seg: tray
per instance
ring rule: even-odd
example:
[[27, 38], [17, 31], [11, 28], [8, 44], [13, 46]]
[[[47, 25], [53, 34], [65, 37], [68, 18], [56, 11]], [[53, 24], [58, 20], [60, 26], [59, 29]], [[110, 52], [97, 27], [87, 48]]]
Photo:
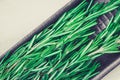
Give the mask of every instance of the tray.
[[[67, 11], [71, 9], [72, 8], [76, 7], [81, 1], [82, 0], [72, 0], [65, 5], [65, 6], [60, 9], [54, 14], [46, 20], [40, 25], [27, 35], [21, 40], [18, 42], [11, 48], [7, 51], [1, 56], [0, 55], [0, 60], [5, 56], [7, 52], [10, 52], [9, 57], [8, 55], [8, 59], [12, 53], [13, 52], [20, 46], [30, 40], [33, 36], [41, 31], [47, 27], [51, 24], [57, 21], [62, 14]], [[95, 60], [101, 63], [101, 67], [97, 70], [100, 71], [100, 74], [99, 74], [90, 80], [100, 80], [108, 73], [118, 65], [120, 64], [120, 54], [105, 54]], [[96, 34], [98, 33], [106, 27], [106, 24], [108, 24], [110, 18], [115, 15], [116, 11], [116, 10], [113, 11], [108, 13], [102, 16], [98, 19], [98, 23], [97, 27], [96, 25], [94, 29], [96, 30]], [[110, 0], [96, 0], [96, 2], [107, 2]]]

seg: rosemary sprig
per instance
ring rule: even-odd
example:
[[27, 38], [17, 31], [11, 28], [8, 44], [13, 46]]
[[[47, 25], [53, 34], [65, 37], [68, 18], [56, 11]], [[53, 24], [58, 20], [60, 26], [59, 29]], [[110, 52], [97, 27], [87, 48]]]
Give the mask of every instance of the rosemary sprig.
[[99, 33], [95, 39], [91, 40], [91, 39], [87, 37], [95, 33], [91, 29], [91, 27], [95, 26], [97, 23], [97, 18], [102, 15], [108, 12], [118, 8], [119, 10], [118, 6], [120, 3], [119, 1], [110, 1], [109, 3], [105, 4], [99, 4], [97, 3], [92, 6], [91, 3], [92, 5], [93, 0], [91, 0], [90, 4], [85, 0], [84, 0], [75, 8], [74, 8], [67, 12], [65, 12], [57, 22], [49, 26], [49, 27], [38, 34], [37, 34], [29, 41], [23, 45], [18, 48], [10, 57], [11, 58], [7, 58], [7, 55], [1, 60], [0, 65], [0, 79], [3, 80], [5, 79], [12, 80], [18, 79], [23, 80], [33, 80], [31, 79], [38, 80], [75, 80], [88, 80], [92, 77], [98, 74], [100, 72], [96, 72], [96, 69], [101, 65], [98, 63], [93, 63], [92, 61], [97, 57], [103, 54], [108, 53], [114, 53], [119, 52], [118, 48], [119, 46], [118, 44], [120, 40], [120, 37], [118, 33], [120, 30], [119, 28], [120, 24], [117, 22], [120, 22], [120, 21], [119, 17], [112, 18], [107, 28], [100, 33]]

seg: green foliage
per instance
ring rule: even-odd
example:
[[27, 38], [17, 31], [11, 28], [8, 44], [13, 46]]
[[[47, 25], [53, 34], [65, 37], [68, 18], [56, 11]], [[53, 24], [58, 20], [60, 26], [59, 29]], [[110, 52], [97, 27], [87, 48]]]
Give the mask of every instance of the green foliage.
[[[120, 33], [120, 11], [119, 9], [120, 1], [115, 1], [113, 0], [106, 4], [102, 3], [99, 3], [93, 4], [93, 0], [89, 3], [85, 0], [83, 0], [78, 6], [64, 13], [61, 17], [56, 23], [52, 24], [47, 28], [38, 34], [34, 35], [32, 39], [18, 48], [15, 52], [13, 52], [11, 56], [8, 58], [6, 57], [10, 54], [5, 55], [3, 59], [0, 62], [0, 80], [88, 80], [93, 77], [99, 73], [95, 70], [101, 65], [99, 63], [95, 62], [93, 62], [93, 60], [102, 55], [108, 53], [106, 54], [114, 53], [118, 53], [120, 52], [118, 48], [120, 44], [120, 36], [119, 31]], [[90, 39], [89, 36], [94, 34], [96, 32], [90, 29], [97, 24], [97, 19], [102, 15], [110, 11], [115, 10], [113, 9], [118, 9], [116, 16], [112, 18], [107, 27], [101, 32], [93, 39]]]

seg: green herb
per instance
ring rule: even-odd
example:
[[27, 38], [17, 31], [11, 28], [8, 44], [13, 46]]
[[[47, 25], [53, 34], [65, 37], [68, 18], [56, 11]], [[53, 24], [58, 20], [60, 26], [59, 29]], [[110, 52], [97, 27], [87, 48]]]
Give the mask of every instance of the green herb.
[[[99, 3], [94, 4], [93, 0], [89, 3], [85, 0], [83, 0], [78, 6], [66, 12], [60, 17], [56, 23], [52, 24], [47, 28], [38, 34], [35, 34], [32, 39], [21, 46], [17, 49], [12, 54], [9, 58], [7, 58], [10, 53], [3, 58], [0, 62], [0, 80], [52, 80], [88, 80], [98, 74], [100, 73], [95, 70], [101, 65], [99, 63], [95, 62], [92, 61], [103, 54], [118, 53], [120, 52], [118, 48], [120, 45], [120, 33], [119, 35], [120, 29], [120, 17], [117, 16], [120, 15], [120, 9], [118, 5], [120, 5], [120, 1], [118, 0], [112, 0], [108, 3], [107, 4]], [[90, 29], [94, 26], [97, 25], [97, 19], [102, 15], [106, 13], [115, 10], [113, 9], [118, 9], [116, 16], [111, 19], [107, 27], [101, 32], [93, 39], [90, 39], [89, 36], [94, 34], [96, 32]]]

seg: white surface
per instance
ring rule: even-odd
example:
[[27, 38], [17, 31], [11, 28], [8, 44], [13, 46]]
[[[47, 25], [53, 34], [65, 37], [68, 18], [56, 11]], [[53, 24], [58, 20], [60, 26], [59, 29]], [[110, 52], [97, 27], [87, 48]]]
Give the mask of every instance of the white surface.
[[27, 34], [35, 28], [50, 16], [54, 13], [60, 8], [64, 5], [69, 1], [71, 0], [0, 0], [0, 55], [10, 48], [12, 46], [21, 39]]
[[120, 65], [112, 71], [106, 76], [101, 80], [120, 80]]
[[[11, 47], [17, 42], [21, 39], [26, 35], [40, 24], [50, 16], [54, 13], [60, 8], [68, 2], [71, 0], [0, 0], [0, 56], [3, 53]], [[103, 79], [104, 80], [120, 80], [120, 76], [119, 78], [120, 72], [120, 65], [118, 68]]]

